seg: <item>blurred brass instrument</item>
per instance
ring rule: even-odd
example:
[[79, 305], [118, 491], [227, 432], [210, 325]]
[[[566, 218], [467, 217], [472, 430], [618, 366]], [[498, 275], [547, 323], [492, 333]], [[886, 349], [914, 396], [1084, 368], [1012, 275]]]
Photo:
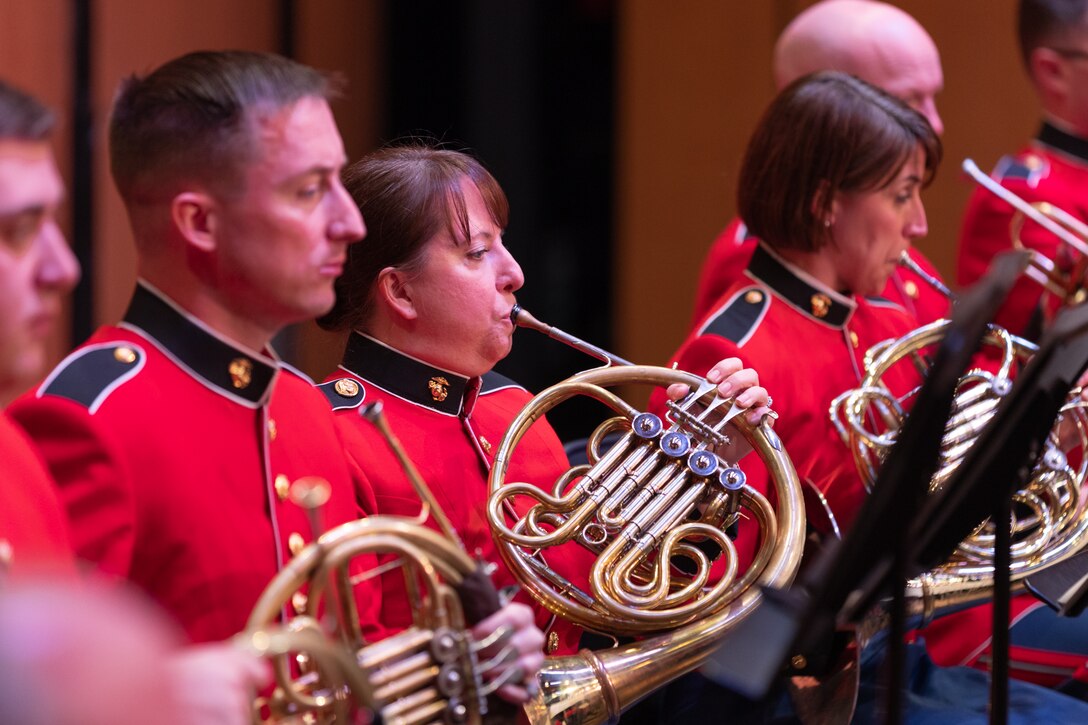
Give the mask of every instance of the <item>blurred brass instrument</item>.
[[[1088, 225], [1067, 212], [1046, 202], [1029, 203], [984, 174], [971, 159], [965, 159], [961, 167], [980, 185], [1012, 206], [1017, 211], [1010, 223], [1010, 237], [1013, 248], [1027, 250], [1031, 256], [1030, 265], [1024, 274], [1044, 287], [1045, 292], [1055, 297], [1064, 305], [1081, 303], [1088, 295], [1085, 286], [1088, 270]], [[1056, 259], [1050, 259], [1036, 250], [1024, 246], [1019, 236], [1026, 220], [1031, 220], [1057, 237], [1061, 242]]]
[[[553, 613], [592, 630], [612, 634], [657, 636], [609, 650], [548, 659], [540, 675], [540, 693], [525, 707], [531, 723], [615, 723], [624, 709], [656, 689], [699, 666], [714, 649], [721, 634], [753, 610], [763, 586], [785, 588], [792, 582], [801, 558], [805, 522], [800, 486], [792, 465], [768, 419], [752, 426], [732, 399], [718, 398], [715, 384], [678, 370], [634, 365], [539, 322], [516, 306], [511, 315], [516, 325], [531, 327], [606, 361], [610, 366], [582, 372], [541, 392], [514, 418], [496, 454], [489, 484], [488, 517], [502, 557], [525, 589]], [[619, 414], [599, 425], [588, 441], [588, 464], [574, 467], [559, 477], [548, 491], [532, 484], [506, 481], [512, 454], [532, 424], [561, 402], [576, 396], [589, 396]], [[687, 384], [693, 392], [668, 406], [667, 421], [634, 409], [607, 388], [631, 383], [656, 385]], [[568, 580], [547, 563], [548, 550], [566, 544], [585, 547], [598, 557], [586, 578], [590, 586]], [[777, 507], [746, 482], [744, 470], [725, 456], [738, 443], [755, 450], [773, 477]], [[739, 576], [736, 550], [727, 528], [759, 526], [759, 546], [750, 567]], [[724, 574], [715, 581], [706, 544], [722, 551]], [[611, 434], [620, 438], [610, 445], [604, 439]], [[688, 562], [681, 571], [675, 558]]]
[[[1088, 491], [1085, 487], [1088, 447], [1088, 413], [1077, 388], [1071, 392], [1045, 444], [1043, 452], [1025, 487], [1014, 494], [1012, 529], [1012, 576], [1014, 583], [1036, 571], [1076, 553], [1088, 540]], [[864, 485], [871, 490], [880, 467], [896, 439], [920, 386], [896, 393], [884, 378], [898, 365], [910, 365], [924, 378], [927, 350], [941, 341], [951, 322], [943, 320], [922, 327], [898, 339], [883, 341], [865, 353], [863, 378], [858, 387], [843, 393], [832, 402], [829, 413], [838, 433], [851, 452]], [[981, 359], [987, 366], [970, 368], [960, 379], [949, 419], [945, 424], [938, 466], [929, 486], [932, 492], [944, 487], [1010, 390], [1016, 374], [1037, 350], [1035, 345], [991, 324], [984, 336]], [[993, 525], [988, 520], [960, 544], [950, 561], [908, 583], [908, 596], [913, 596], [925, 620], [941, 611], [969, 604], [988, 596], [992, 581]]]
[[[470, 606], [458, 588], [479, 575], [477, 562], [467, 555], [451, 527], [382, 418], [379, 404], [366, 410], [394, 450], [424, 502], [419, 518], [373, 516], [346, 523], [320, 534], [319, 510], [328, 497], [328, 484], [320, 479], [302, 478], [291, 487], [291, 498], [309, 511], [316, 538], [281, 570], [258, 599], [239, 644], [272, 660], [276, 686], [271, 695], [256, 700], [253, 716], [254, 723], [353, 723], [360, 708], [378, 714], [384, 723], [403, 725], [438, 722], [481, 723], [488, 714], [488, 696], [509, 680], [524, 677], [516, 667], [516, 649], [508, 643], [512, 632], [502, 627], [485, 640], [475, 641], [468, 630]], [[398, 569], [403, 573], [414, 623], [405, 630], [374, 643], [366, 642], [353, 587]], [[506, 666], [495, 679], [485, 683], [481, 673]], [[432, 515], [445, 533], [438, 533], [422, 523]], [[283, 612], [295, 612], [286, 623], [280, 623]], [[380, 563], [367, 569], [365, 561]]]

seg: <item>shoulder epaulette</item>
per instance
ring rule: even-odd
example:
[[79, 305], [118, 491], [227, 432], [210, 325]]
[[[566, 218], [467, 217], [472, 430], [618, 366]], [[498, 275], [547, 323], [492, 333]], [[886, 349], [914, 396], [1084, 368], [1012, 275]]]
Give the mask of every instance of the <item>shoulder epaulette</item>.
[[365, 390], [355, 379], [344, 377], [315, 386], [325, 397], [331, 405], [332, 410], [336, 410], [356, 408], [362, 404], [365, 398]]
[[495, 392], [502, 389], [511, 388], [515, 388], [525, 390], [525, 388], [513, 380], [494, 371], [490, 371], [482, 375], [480, 393], [481, 395]]
[[740, 346], [744, 345], [758, 326], [770, 303], [770, 295], [763, 289], [758, 286], [749, 286], [738, 291], [700, 328], [698, 334], [714, 334], [729, 340]]
[[49, 395], [67, 398], [86, 407], [93, 415], [110, 394], [137, 374], [145, 366], [146, 352], [136, 344], [114, 342], [86, 346], [75, 351], [61, 362], [39, 387], [36, 396], [40, 398]]
[[1035, 154], [1028, 153], [1014, 156], [1004, 156], [999, 160], [992, 173], [992, 177], [997, 181], [1012, 180], [1018, 180], [1023, 181], [1031, 187], [1035, 187], [1040, 179], [1046, 176], [1049, 170], [1049, 162], [1044, 158]]

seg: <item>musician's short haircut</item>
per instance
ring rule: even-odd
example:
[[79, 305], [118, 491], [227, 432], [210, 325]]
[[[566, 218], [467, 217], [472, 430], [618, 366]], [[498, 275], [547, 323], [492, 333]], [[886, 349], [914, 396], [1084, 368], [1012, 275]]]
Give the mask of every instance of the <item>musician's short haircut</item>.
[[31, 95], [5, 82], [0, 79], [0, 139], [12, 139], [26, 141], [44, 141], [49, 137], [55, 124], [55, 116], [51, 111]]
[[244, 192], [242, 169], [255, 152], [254, 115], [264, 112], [275, 112], [309, 96], [328, 99], [337, 93], [334, 80], [316, 70], [274, 54], [242, 51], [194, 52], [170, 61], [144, 77], [134, 75], [122, 82], [113, 107], [109, 130], [111, 171], [118, 189], [126, 204], [176, 193], [180, 184], [198, 182], [224, 194]]
[[[1069, 49], [1074, 34], [1079, 32], [1083, 37], [1083, 33], [1088, 27], [1088, 0], [1020, 0], [1018, 12], [1018, 36], [1022, 59], [1030, 74], [1030, 59], [1034, 50], [1041, 47], [1051, 47], [1057, 49]], [[1085, 48], [1074, 48], [1082, 52]]]

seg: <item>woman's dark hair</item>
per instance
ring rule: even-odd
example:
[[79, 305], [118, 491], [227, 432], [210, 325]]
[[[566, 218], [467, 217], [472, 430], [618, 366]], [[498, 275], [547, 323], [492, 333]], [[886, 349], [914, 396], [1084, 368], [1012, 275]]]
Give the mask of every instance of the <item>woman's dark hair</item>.
[[925, 155], [925, 185], [931, 181], [942, 156], [941, 141], [923, 116], [893, 96], [857, 78], [840, 72], [820, 72], [798, 79], [784, 89], [765, 112], [749, 144], [741, 167], [738, 195], [738, 212], [751, 233], [775, 248], [814, 251], [830, 242], [831, 234], [823, 221], [829, 217], [832, 202], [837, 192], [864, 192], [882, 188], [892, 181], [919, 147]]
[[461, 187], [462, 180], [471, 181], [477, 188], [494, 223], [502, 230], [507, 226], [509, 213], [508, 201], [500, 185], [478, 160], [462, 152], [415, 144], [386, 147], [365, 157], [344, 170], [343, 182], [362, 213], [368, 234], [363, 241], [349, 246], [344, 272], [336, 282], [336, 304], [330, 312], [318, 320], [319, 326], [329, 330], [357, 329], [365, 327], [373, 311], [375, 284], [381, 271], [388, 267], [396, 267], [411, 273], [421, 264], [424, 245], [437, 234], [446, 230], [454, 239], [468, 240], [470, 236], [468, 212]]

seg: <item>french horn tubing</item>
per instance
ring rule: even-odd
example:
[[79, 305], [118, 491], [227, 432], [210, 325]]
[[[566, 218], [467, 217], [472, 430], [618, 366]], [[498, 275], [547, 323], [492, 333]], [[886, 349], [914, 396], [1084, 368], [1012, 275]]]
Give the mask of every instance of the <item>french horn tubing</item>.
[[[529, 594], [555, 614], [592, 630], [613, 634], [655, 636], [610, 650], [547, 659], [539, 677], [540, 691], [525, 709], [531, 723], [614, 723], [624, 709], [651, 692], [699, 666], [716, 647], [719, 636], [754, 610], [762, 587], [786, 588], [792, 581], [801, 558], [805, 521], [800, 485], [792, 465], [766, 415], [759, 425], [750, 424], [732, 399], [718, 397], [715, 384], [682, 371], [634, 365], [535, 320], [516, 307], [511, 315], [516, 325], [533, 327], [609, 363], [609, 367], [586, 370], [541, 392], [515, 417], [497, 450], [489, 482], [488, 518], [502, 558]], [[618, 414], [599, 425], [588, 441], [588, 464], [572, 467], [545, 490], [535, 484], [505, 480], [513, 453], [532, 424], [561, 402], [578, 395], [594, 398]], [[609, 390], [610, 386], [633, 384], [687, 384], [692, 392], [669, 405], [666, 420], [637, 410]], [[548, 566], [548, 549], [564, 545], [581, 546], [597, 554], [585, 586], [569, 580]], [[727, 451], [742, 440], [765, 462], [773, 481], [776, 505], [747, 482], [745, 473]], [[729, 528], [758, 527], [759, 547], [751, 565], [741, 574]], [[723, 575], [715, 579], [706, 547], [721, 552]], [[686, 573], [675, 565], [675, 556], [687, 560]]]
[[[1013, 495], [1011, 576], [1015, 585], [1032, 573], [1074, 554], [1088, 541], [1088, 490], [1085, 486], [1088, 445], [1088, 412], [1077, 388], [1069, 394], [1026, 485]], [[838, 396], [829, 407], [830, 419], [851, 453], [863, 483], [870, 491], [882, 463], [895, 441], [919, 387], [896, 395], [884, 378], [897, 365], [908, 364], [925, 372], [926, 351], [941, 341], [951, 322], [943, 320], [925, 325], [900, 338], [881, 342], [865, 353], [863, 378], [857, 387]], [[944, 428], [937, 469], [930, 483], [930, 491], [940, 490], [946, 484], [1010, 390], [1017, 373], [1038, 349], [1035, 345], [991, 323], [984, 337], [980, 364], [968, 370], [959, 380], [950, 416]], [[950, 561], [908, 583], [908, 593], [923, 621], [988, 597], [992, 585], [994, 532], [988, 520], [958, 546]]]
[[[1010, 223], [1010, 239], [1013, 247], [1030, 252], [1030, 262], [1025, 274], [1043, 287], [1047, 293], [1054, 296], [1063, 304], [1075, 304], [1083, 301], [1088, 295], [1085, 286], [1088, 269], [1088, 225], [1062, 209], [1047, 202], [1029, 203], [1001, 185], [979, 169], [972, 159], [965, 159], [961, 167], [981, 186], [1017, 210]], [[1038, 251], [1024, 246], [1020, 239], [1020, 233], [1026, 220], [1031, 220], [1057, 237], [1065, 245], [1059, 247], [1056, 259], [1050, 259]]]
[[[464, 550], [438, 505], [385, 422], [378, 403], [365, 411], [391, 446], [423, 500], [420, 518], [373, 516], [342, 524], [323, 533], [315, 522], [315, 540], [298, 553], [269, 584], [254, 607], [239, 644], [272, 660], [276, 689], [254, 702], [253, 722], [351, 724], [360, 708], [376, 713], [386, 725], [410, 725], [426, 723], [482, 723], [489, 715], [488, 696], [508, 681], [521, 677], [509, 628], [501, 628], [480, 642], [471, 637], [469, 611], [480, 606], [463, 600], [461, 586], [480, 576], [478, 565]], [[354, 586], [378, 576], [391, 576], [398, 568], [403, 576], [413, 615], [413, 625], [378, 642], [367, 642], [359, 617]], [[328, 496], [328, 483], [306, 477], [293, 484], [290, 495], [318, 521], [318, 511]], [[422, 525], [428, 515], [435, 517], [442, 533]], [[486, 682], [482, 672], [500, 673]], [[281, 624], [283, 612], [294, 614]], [[380, 562], [369, 569], [362, 562]]]

